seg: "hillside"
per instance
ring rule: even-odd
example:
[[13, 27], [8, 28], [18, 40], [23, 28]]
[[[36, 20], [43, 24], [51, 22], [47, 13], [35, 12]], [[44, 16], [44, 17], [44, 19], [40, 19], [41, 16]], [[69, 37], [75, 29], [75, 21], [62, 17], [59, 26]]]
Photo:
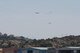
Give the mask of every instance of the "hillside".
[[13, 47], [20, 48], [33, 47], [55, 47], [56, 48], [70, 46], [80, 46], [80, 35], [77, 36], [73, 35], [65, 36], [60, 38], [56, 37], [55, 37], [51, 39], [49, 39], [49, 38], [45, 40], [46, 39], [35, 40], [37, 39], [29, 39], [27, 36], [26, 38], [22, 36], [17, 37], [11, 34], [12, 35], [7, 35], [6, 33], [4, 34], [0, 33], [0, 46], [1, 48], [8, 47]]

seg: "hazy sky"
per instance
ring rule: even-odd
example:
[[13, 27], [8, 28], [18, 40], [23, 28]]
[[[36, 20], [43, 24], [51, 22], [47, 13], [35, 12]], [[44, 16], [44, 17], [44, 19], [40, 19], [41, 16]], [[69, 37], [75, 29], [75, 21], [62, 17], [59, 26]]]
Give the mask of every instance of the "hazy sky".
[[[80, 34], [80, 0], [0, 0], [0, 32], [9, 34], [13, 34], [17, 36], [22, 36], [20, 35], [31, 38], [35, 39], [34, 38], [38, 39], [43, 38], [51, 38], [53, 37], [67, 35], [72, 34], [76, 35]], [[36, 14], [37, 13], [39, 14]]]

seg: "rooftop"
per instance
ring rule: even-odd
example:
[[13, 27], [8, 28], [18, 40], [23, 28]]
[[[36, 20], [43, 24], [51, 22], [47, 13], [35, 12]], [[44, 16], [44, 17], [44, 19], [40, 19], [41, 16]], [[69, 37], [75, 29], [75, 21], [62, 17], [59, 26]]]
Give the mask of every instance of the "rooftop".
[[66, 47], [69, 48], [80, 48], [80, 47]]
[[49, 50], [47, 49], [51, 47], [49, 47], [33, 47], [31, 48], [42, 50]]
[[58, 50], [80, 50], [80, 47], [65, 47], [63, 48], [58, 48]]

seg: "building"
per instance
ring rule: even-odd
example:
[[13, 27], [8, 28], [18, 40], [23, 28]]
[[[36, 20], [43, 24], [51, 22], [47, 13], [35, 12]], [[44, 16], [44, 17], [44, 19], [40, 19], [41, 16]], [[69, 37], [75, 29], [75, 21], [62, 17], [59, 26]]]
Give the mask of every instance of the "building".
[[27, 53], [49, 53], [47, 52], [48, 48], [44, 47], [30, 47], [32, 48], [27, 48]]
[[0, 53], [16, 53], [17, 49], [15, 48], [0, 48]]
[[56, 48], [48, 48], [48, 53], [56, 53]]
[[54, 48], [46, 47], [29, 47], [31, 48], [26, 48], [22, 49], [22, 48], [17, 50], [17, 53], [54, 53], [55, 52]]
[[21, 48], [17, 49], [17, 52], [15, 53], [27, 53], [27, 52], [26, 48]]
[[60, 48], [56, 49], [56, 53], [80, 53], [80, 47], [63, 47], [65, 48]]

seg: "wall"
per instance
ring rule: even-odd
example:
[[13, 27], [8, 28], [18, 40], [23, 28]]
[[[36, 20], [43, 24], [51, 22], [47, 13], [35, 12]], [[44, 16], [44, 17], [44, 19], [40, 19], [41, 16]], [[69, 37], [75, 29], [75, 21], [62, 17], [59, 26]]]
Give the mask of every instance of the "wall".
[[39, 50], [33, 50], [33, 53], [39, 53]]
[[47, 52], [50, 53], [56, 53], [56, 49], [54, 48], [49, 48]]
[[18, 49], [16, 53], [22, 53], [22, 49]]
[[39, 53], [48, 53], [47, 50], [40, 50]]
[[27, 51], [28, 50], [24, 49], [23, 48], [22, 53], [27, 53]]
[[18, 49], [14, 48], [3, 48], [3, 53], [16, 53], [16, 50]]

